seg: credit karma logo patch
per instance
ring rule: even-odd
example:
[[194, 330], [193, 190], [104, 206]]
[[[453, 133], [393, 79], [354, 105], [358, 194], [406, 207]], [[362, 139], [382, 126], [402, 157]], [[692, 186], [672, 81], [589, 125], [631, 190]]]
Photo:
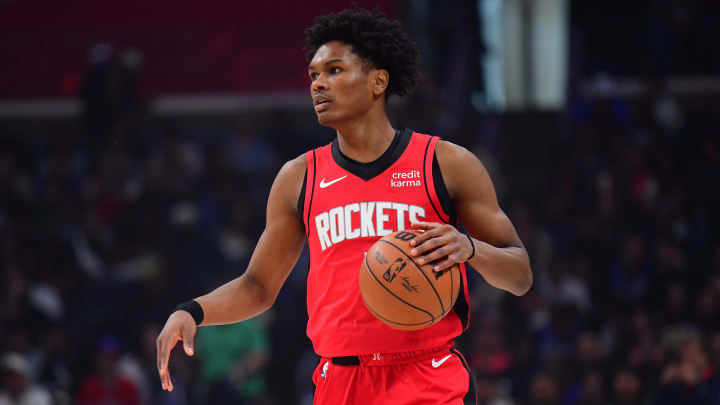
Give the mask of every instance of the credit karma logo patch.
[[420, 170], [412, 169], [408, 169], [406, 170], [396, 170], [391, 172], [390, 185], [391, 188], [422, 187], [422, 176]]

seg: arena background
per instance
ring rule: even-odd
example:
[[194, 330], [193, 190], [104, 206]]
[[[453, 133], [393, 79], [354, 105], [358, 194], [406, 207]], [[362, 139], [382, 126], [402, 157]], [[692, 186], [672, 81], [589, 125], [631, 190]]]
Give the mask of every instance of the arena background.
[[[269, 185], [283, 162], [333, 139], [333, 131], [318, 125], [309, 100], [302, 31], [318, 15], [348, 7], [343, 1], [281, 2], [126, 0], [117, 2], [0, 0], [0, 212], [0, 404], [310, 404], [312, 396], [310, 373], [316, 361], [304, 332], [307, 253], [303, 255], [271, 310], [258, 318], [238, 325], [200, 329], [193, 359], [176, 349], [170, 360], [176, 391], [161, 392], [155, 364], [155, 339], [172, 308], [242, 273], [262, 229]], [[395, 1], [357, 1], [361, 7], [375, 7], [400, 20], [420, 46], [424, 75], [413, 98], [393, 100], [389, 108], [392, 124], [442, 136], [475, 152], [488, 168], [503, 206], [530, 253], [535, 281], [529, 293], [520, 298], [491, 288], [477, 275], [471, 277], [472, 327], [458, 342], [473, 369], [482, 405], [720, 404], [720, 51], [720, 3], [710, 0], [573, 1], [565, 0]], [[25, 402], [12, 402], [15, 395], [25, 395]]]

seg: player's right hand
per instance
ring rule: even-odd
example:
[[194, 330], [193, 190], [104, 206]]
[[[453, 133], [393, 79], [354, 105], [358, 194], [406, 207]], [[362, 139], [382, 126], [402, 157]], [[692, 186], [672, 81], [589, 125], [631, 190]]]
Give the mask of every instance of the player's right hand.
[[179, 310], [171, 314], [156, 341], [157, 351], [157, 366], [162, 386], [164, 390], [173, 391], [173, 386], [168, 367], [170, 352], [179, 340], [183, 340], [184, 352], [191, 357], [194, 353], [193, 340], [197, 329], [197, 325], [191, 315], [187, 311]]

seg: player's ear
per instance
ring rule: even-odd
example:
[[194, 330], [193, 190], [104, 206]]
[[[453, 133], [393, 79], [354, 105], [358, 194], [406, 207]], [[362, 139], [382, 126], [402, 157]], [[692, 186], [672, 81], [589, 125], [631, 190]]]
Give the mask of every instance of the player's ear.
[[386, 90], [389, 83], [389, 75], [386, 69], [378, 69], [374, 71], [373, 94], [378, 97], [383, 94]]

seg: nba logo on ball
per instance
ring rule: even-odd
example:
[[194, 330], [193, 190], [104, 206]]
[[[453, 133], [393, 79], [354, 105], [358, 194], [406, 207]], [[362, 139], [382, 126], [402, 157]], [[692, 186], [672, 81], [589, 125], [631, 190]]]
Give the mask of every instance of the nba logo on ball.
[[399, 272], [400, 273], [406, 266], [406, 262], [401, 258], [397, 258], [390, 267], [388, 267], [386, 271], [383, 275], [383, 279], [388, 283], [393, 281]]
[[414, 230], [402, 230], [386, 235], [374, 243], [367, 252], [360, 267], [359, 276], [359, 288], [362, 299], [369, 311], [381, 322], [393, 328], [403, 330], [417, 330], [429, 327], [438, 322], [451, 311], [459, 293], [462, 282], [459, 265], [455, 264], [449, 269], [439, 272], [433, 270], [434, 263], [419, 264], [410, 253], [413, 248], [409, 243], [422, 233]]
[[329, 363], [327, 362], [325, 362], [322, 369], [321, 374], [321, 378], [326, 378], [326, 372], [329, 366]]

